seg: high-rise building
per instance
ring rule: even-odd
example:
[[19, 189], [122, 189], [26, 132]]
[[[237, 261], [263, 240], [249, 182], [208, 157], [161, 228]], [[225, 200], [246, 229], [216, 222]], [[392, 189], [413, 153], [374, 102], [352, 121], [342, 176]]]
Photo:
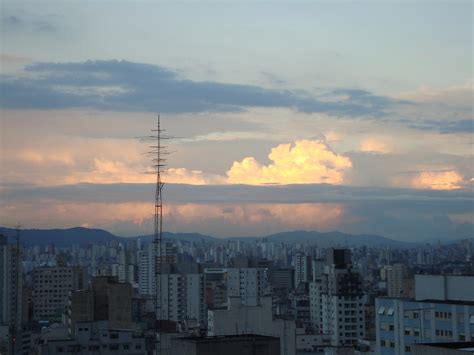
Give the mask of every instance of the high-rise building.
[[22, 311], [23, 276], [22, 272], [21, 253], [21, 249], [16, 245], [12, 245], [8, 244], [7, 237], [0, 235], [0, 347], [1, 353], [10, 354], [23, 354], [21, 341]]
[[109, 276], [99, 276], [92, 279], [91, 285], [90, 289], [71, 292], [70, 300], [68, 310], [70, 332], [74, 335], [76, 322], [90, 322], [107, 321], [107, 324], [113, 329], [131, 329], [132, 323], [132, 286], [128, 283], [123, 283], [118, 281], [117, 277]]
[[7, 237], [0, 235], [0, 320], [0, 324], [12, 326], [16, 329], [21, 328], [22, 312], [22, 302], [21, 298], [23, 285], [22, 274], [21, 251], [16, 245], [9, 245], [7, 241]]
[[84, 289], [85, 285], [85, 270], [81, 267], [58, 266], [56, 267], [41, 267], [33, 269], [33, 318], [37, 320], [60, 320], [63, 314], [67, 309], [69, 301], [69, 294], [71, 291]]
[[320, 277], [310, 284], [310, 315], [313, 328], [322, 334], [326, 334], [330, 337], [332, 346], [352, 346], [356, 344], [359, 339], [364, 338], [365, 334], [365, 325], [364, 321], [365, 315], [365, 305], [364, 295], [362, 289], [362, 279], [361, 275], [353, 270], [351, 263], [350, 249], [330, 249], [328, 252], [325, 266]]
[[206, 307], [209, 309], [218, 308], [222, 307], [227, 304], [227, 273], [226, 269], [220, 268], [205, 268], [204, 271], [204, 296]]
[[176, 264], [177, 260], [177, 249], [169, 242], [165, 242], [163, 246], [164, 249], [162, 254], [158, 246], [157, 252], [154, 244], [150, 243], [144, 250], [139, 253], [139, 271], [138, 275], [139, 291], [140, 295], [155, 295], [155, 274], [159, 272], [161, 254], [163, 256], [162, 265]]
[[405, 289], [404, 285], [405, 279], [407, 275], [407, 267], [403, 264], [396, 264], [390, 265], [385, 267], [386, 272], [387, 292], [387, 296], [394, 298], [404, 297], [405, 295], [404, 289]]
[[294, 286], [296, 288], [302, 283], [308, 283], [312, 278], [311, 274], [312, 270], [312, 260], [311, 256], [306, 255], [302, 253], [300, 253], [295, 256], [294, 263], [295, 267]]
[[204, 299], [204, 274], [161, 274], [161, 312], [158, 319], [173, 321], [177, 323], [182, 323], [186, 320], [195, 320], [200, 326], [204, 326], [206, 321], [206, 311]]
[[260, 297], [265, 296], [268, 292], [268, 287], [267, 270], [264, 268], [227, 268], [228, 297], [239, 297], [243, 305], [252, 306], [256, 306]]

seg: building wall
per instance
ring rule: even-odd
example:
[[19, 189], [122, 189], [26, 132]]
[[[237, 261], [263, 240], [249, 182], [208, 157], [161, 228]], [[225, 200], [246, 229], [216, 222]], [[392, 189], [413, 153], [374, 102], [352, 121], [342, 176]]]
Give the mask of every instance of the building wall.
[[272, 310], [271, 297], [264, 297], [260, 299], [260, 304], [256, 306], [243, 306], [239, 298], [229, 298], [229, 304], [228, 309], [220, 310], [208, 310], [208, 336], [217, 336], [247, 334], [254, 334], [279, 337], [281, 342], [280, 346], [282, 355], [293, 355], [295, 352], [295, 322], [281, 319], [273, 319], [272, 314]]
[[252, 338], [250, 336], [245, 339], [232, 338], [211, 339], [200, 341], [196, 341], [185, 339], [173, 339], [172, 346], [171, 355], [180, 355], [184, 354], [189, 355], [220, 355], [224, 354], [229, 355], [274, 355], [280, 353], [280, 343], [278, 338], [259, 338], [261, 337]]
[[41, 267], [33, 270], [33, 317], [37, 320], [43, 320], [60, 319], [62, 315], [67, 309], [69, 302], [69, 292], [84, 288], [85, 269], [78, 267], [57, 266], [59, 267]]
[[377, 354], [410, 354], [411, 346], [415, 343], [470, 341], [474, 340], [474, 305], [443, 302], [419, 302], [412, 300], [385, 298], [377, 298], [376, 303], [376, 344]]
[[17, 261], [21, 260], [21, 247], [19, 250], [16, 245], [8, 245], [6, 237], [0, 235], [0, 309], [0, 325], [15, 325], [15, 329], [19, 329], [21, 327], [22, 315], [22, 303], [21, 296], [23, 292], [23, 284], [22, 263]]
[[474, 287], [466, 287], [466, 285], [474, 285], [474, 276], [463, 276], [441, 275], [415, 275], [415, 300], [438, 300], [443, 301], [447, 300], [456, 301], [469, 301], [474, 302]]

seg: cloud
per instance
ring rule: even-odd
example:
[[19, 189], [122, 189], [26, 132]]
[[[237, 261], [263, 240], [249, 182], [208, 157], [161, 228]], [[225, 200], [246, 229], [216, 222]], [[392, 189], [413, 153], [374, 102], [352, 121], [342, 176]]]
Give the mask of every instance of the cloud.
[[335, 153], [323, 141], [297, 140], [293, 146], [290, 144], [281, 144], [273, 148], [267, 157], [273, 162], [267, 165], [261, 165], [254, 157], [247, 157], [239, 162], [237, 160], [227, 172], [227, 182], [237, 184], [251, 184], [255, 185], [264, 184], [298, 184], [319, 183], [342, 184], [344, 179], [344, 172], [352, 167], [352, 163], [348, 157]]
[[0, 28], [6, 33], [13, 33], [22, 32], [38, 34], [49, 33], [56, 33], [59, 29], [59, 23], [58, 25], [59, 16], [50, 14], [40, 15], [30, 13], [23, 11], [21, 13], [9, 14], [4, 13], [4, 14], [0, 19]]
[[73, 63], [36, 63], [26, 66], [23, 75], [19, 76], [4, 75], [0, 77], [0, 105], [5, 108], [27, 108], [52, 109], [85, 107], [106, 110], [174, 113], [197, 112], [230, 112], [252, 107], [271, 107], [290, 108], [304, 112], [322, 112], [338, 116], [383, 116], [387, 109], [406, 103], [405, 101], [374, 95], [366, 91], [349, 89], [337, 90], [334, 94], [345, 96], [339, 101], [321, 100], [307, 93], [284, 90], [273, 90], [251, 85], [226, 84], [208, 81], [192, 81], [180, 77], [177, 72], [155, 65], [112, 60], [108, 61], [92, 61]]
[[367, 138], [362, 139], [360, 143], [359, 149], [361, 152], [376, 153], [386, 154], [391, 152], [392, 150], [389, 143], [380, 139], [371, 137], [367, 137]]
[[[185, 185], [167, 184], [164, 191], [165, 213], [164, 223], [166, 231], [194, 231], [218, 236], [259, 235], [294, 229], [339, 230], [351, 233], [364, 233], [379, 234], [398, 239], [416, 241], [424, 238], [473, 237], [472, 208], [473, 191], [465, 189], [457, 190], [425, 190], [382, 188], [370, 188], [324, 185], [251, 186], [247, 185]], [[0, 218], [3, 225], [13, 225], [19, 221], [31, 228], [69, 227], [84, 224], [108, 229], [121, 235], [133, 235], [152, 232], [154, 184], [79, 184], [77, 185], [48, 187], [4, 186], [0, 208]]]
[[3, 66], [24, 65], [24, 64], [32, 61], [32, 58], [26, 56], [9, 53], [0, 53], [0, 64]]
[[[403, 118], [399, 120], [413, 128], [424, 130], [429, 130], [438, 131], [444, 133], [459, 133], [464, 132], [471, 133], [474, 131], [473, 88], [474, 79], [471, 78], [463, 83], [445, 88], [439, 89], [428, 86], [422, 86], [415, 91], [411, 92], [402, 93], [396, 96], [399, 100], [408, 100], [416, 104], [416, 111], [412, 113], [412, 109], [407, 105], [399, 107], [399, 113]], [[406, 116], [416, 117], [418, 119], [407, 119]]]
[[427, 171], [419, 173], [412, 181], [412, 186], [415, 188], [421, 188], [439, 190], [446, 190], [461, 189], [463, 182], [463, 178], [458, 172], [453, 170], [447, 171]]

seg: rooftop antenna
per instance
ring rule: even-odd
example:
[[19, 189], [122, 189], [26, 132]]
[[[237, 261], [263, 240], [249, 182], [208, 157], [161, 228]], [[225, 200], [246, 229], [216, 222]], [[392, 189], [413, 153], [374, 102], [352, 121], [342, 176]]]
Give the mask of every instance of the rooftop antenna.
[[151, 130], [152, 134], [141, 138], [152, 143], [149, 147], [151, 149], [146, 154], [151, 157], [152, 165], [152, 170], [147, 172], [156, 176], [154, 208], [154, 230], [153, 247], [155, 262], [154, 274], [155, 274], [154, 292], [155, 320], [154, 318], [155, 340], [155, 344], [156, 354], [158, 355], [163, 353], [162, 343], [160, 335], [160, 326], [162, 314], [162, 284], [163, 262], [166, 248], [163, 247], [163, 202], [162, 195], [164, 184], [162, 179], [162, 175], [165, 170], [166, 164], [166, 157], [169, 153], [166, 146], [162, 145], [162, 141], [173, 138], [164, 135], [165, 130], [161, 128], [160, 115], [158, 115], [156, 128]]

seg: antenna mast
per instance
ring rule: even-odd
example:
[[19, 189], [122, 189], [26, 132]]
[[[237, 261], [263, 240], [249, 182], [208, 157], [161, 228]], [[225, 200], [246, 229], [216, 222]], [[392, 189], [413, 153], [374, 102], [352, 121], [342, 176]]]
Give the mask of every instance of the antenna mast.
[[144, 138], [154, 144], [149, 146], [150, 150], [148, 153], [152, 162], [152, 170], [150, 173], [156, 176], [155, 196], [154, 205], [154, 230], [153, 247], [154, 269], [154, 293], [155, 317], [154, 322], [155, 328], [155, 344], [156, 354], [162, 354], [162, 343], [160, 334], [160, 328], [162, 313], [162, 282], [163, 264], [165, 257], [166, 248], [163, 247], [163, 204], [162, 195], [164, 184], [162, 177], [166, 165], [164, 156], [169, 154], [165, 146], [162, 145], [162, 140], [171, 138], [162, 134], [166, 131], [161, 128], [160, 119], [160, 115], [158, 115], [156, 128], [151, 130], [152, 134]]

